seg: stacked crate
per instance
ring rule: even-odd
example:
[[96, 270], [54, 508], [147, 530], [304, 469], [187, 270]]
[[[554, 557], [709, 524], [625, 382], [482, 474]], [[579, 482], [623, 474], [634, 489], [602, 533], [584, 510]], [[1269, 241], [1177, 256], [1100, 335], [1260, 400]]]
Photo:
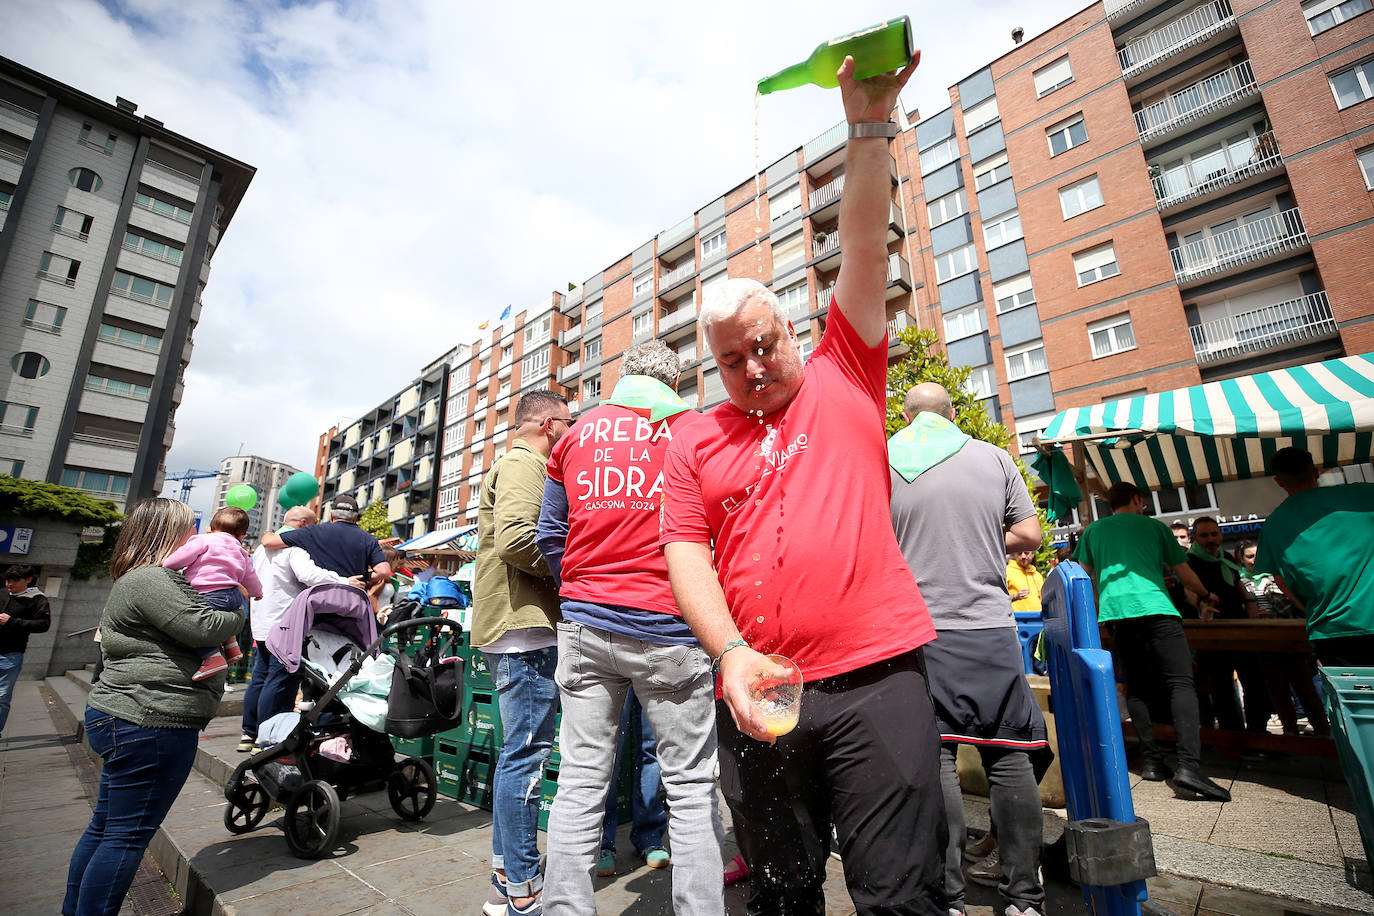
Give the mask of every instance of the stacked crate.
[[437, 734], [435, 743], [434, 762], [440, 793], [467, 803], [489, 810], [496, 762], [502, 742], [501, 726], [494, 685], [483, 654], [466, 645], [456, 651], [464, 660], [464, 687], [462, 723], [457, 728]]

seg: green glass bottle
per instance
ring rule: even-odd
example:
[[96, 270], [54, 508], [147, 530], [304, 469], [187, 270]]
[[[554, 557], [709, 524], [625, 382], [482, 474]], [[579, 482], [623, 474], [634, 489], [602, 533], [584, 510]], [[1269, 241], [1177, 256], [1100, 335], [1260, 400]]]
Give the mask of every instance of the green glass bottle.
[[825, 42], [818, 46], [806, 60], [759, 81], [758, 92], [764, 94], [812, 83], [823, 88], [834, 88], [838, 86], [836, 74], [847, 55], [855, 58], [855, 78], [864, 79], [904, 67], [911, 59], [914, 53], [912, 28], [909, 16], [902, 16]]

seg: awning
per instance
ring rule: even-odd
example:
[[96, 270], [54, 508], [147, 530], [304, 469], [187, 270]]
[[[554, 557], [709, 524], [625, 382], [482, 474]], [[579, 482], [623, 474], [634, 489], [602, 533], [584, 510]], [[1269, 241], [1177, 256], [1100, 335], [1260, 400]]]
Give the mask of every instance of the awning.
[[477, 525], [473, 525], [463, 528], [433, 531], [396, 546], [397, 550], [414, 553], [437, 549], [451, 544], [460, 539], [471, 536], [469, 540], [475, 540]]
[[1319, 465], [1329, 467], [1370, 461], [1374, 437], [1374, 354], [1364, 354], [1061, 411], [1040, 437], [1041, 444], [1082, 446], [1100, 479], [1112, 483], [1128, 480], [1147, 490], [1266, 476], [1269, 459], [1278, 449], [1292, 445], [1310, 450]]

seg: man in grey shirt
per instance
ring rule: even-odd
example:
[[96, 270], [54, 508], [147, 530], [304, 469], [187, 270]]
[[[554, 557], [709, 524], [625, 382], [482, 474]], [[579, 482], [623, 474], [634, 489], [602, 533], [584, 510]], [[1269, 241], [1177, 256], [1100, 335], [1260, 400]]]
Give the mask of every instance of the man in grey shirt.
[[924, 648], [927, 673], [942, 743], [941, 758], [949, 843], [946, 853], [946, 887], [951, 911], [964, 911], [963, 866], [966, 835], [962, 795], [955, 763], [959, 743], [978, 747], [989, 780], [992, 818], [1000, 849], [1003, 872], [999, 888], [1007, 916], [1043, 913], [1044, 891], [1039, 874], [1042, 825], [1038, 781], [1052, 758], [1044, 720], [1022, 671], [1022, 657], [1005, 578], [1006, 553], [1038, 548], [1043, 534], [1024, 480], [1008, 452], [965, 435], [953, 422], [954, 412], [948, 392], [938, 384], [922, 383], [907, 393], [903, 413], [910, 424], [888, 440], [892, 488], [891, 511], [896, 537], [927, 603], [939, 637]]

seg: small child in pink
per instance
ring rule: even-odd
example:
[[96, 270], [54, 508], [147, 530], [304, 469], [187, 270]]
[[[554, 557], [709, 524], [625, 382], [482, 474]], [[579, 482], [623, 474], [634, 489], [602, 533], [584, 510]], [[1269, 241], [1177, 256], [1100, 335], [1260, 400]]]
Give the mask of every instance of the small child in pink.
[[[182, 571], [188, 583], [206, 598], [211, 607], [223, 610], [244, 610], [246, 605], [240, 590], [241, 585], [252, 598], [262, 599], [262, 587], [242, 542], [250, 523], [247, 513], [238, 507], [224, 507], [212, 516], [209, 534], [192, 536], [162, 562], [163, 567]], [[228, 664], [243, 657], [236, 639], [229, 639], [219, 647], [198, 649], [203, 661], [191, 680], [200, 681], [227, 670]]]

